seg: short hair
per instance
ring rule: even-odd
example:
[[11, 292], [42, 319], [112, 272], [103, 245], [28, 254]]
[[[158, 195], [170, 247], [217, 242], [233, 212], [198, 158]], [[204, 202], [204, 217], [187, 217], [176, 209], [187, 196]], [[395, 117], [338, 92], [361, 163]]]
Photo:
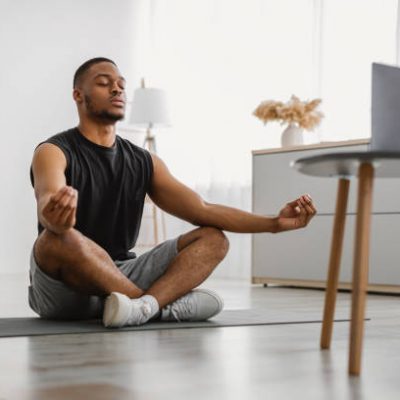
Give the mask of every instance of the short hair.
[[113, 64], [117, 67], [116, 63], [110, 59], [103, 57], [97, 57], [88, 60], [81, 65], [76, 71], [73, 78], [73, 87], [74, 89], [77, 85], [77, 84], [82, 77], [89, 68], [93, 65], [103, 62], [108, 62]]

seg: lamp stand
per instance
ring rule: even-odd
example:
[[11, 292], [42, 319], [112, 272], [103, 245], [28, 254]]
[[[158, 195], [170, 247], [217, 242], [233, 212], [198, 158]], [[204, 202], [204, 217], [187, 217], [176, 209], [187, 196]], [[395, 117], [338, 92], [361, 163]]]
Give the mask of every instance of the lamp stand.
[[151, 129], [151, 124], [150, 124], [146, 131], [146, 136], [144, 140], [143, 147], [148, 149], [150, 152], [157, 153], [156, 149], [155, 136], [152, 134]]
[[[152, 219], [153, 223], [153, 231], [154, 243], [144, 244], [141, 246], [150, 247], [155, 246], [161, 242], [166, 240], [166, 231], [165, 216], [163, 211], [158, 208], [146, 193], [145, 203], [149, 204], [152, 210], [151, 215], [145, 216], [142, 218], [148, 218]], [[146, 136], [144, 140], [143, 147], [152, 153], [156, 154], [156, 146], [155, 137], [151, 131], [152, 126], [150, 124], [146, 132]], [[160, 213], [162, 233], [160, 240], [159, 238], [158, 213]]]

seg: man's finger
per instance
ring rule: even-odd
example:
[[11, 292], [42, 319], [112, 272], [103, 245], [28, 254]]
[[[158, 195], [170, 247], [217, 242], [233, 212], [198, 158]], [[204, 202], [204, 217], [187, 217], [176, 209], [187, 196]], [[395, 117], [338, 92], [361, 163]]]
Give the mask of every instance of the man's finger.
[[70, 212], [67, 216], [65, 220], [64, 226], [68, 226], [71, 227], [75, 224], [76, 212], [76, 207], [73, 207], [70, 211]]
[[72, 192], [66, 191], [63, 195], [58, 201], [53, 204], [53, 211], [62, 211], [68, 204], [73, 195], [73, 194], [70, 193]]
[[310, 210], [308, 211], [311, 212], [314, 216], [317, 212], [317, 211], [314, 204], [310, 198], [308, 198], [310, 197], [306, 198], [307, 203], [308, 201], [308, 206]]
[[310, 206], [308, 202], [303, 198], [299, 201], [301, 201], [304, 206], [304, 207], [308, 214], [313, 214], [313, 210]]
[[300, 209], [300, 213], [298, 217], [299, 218], [303, 226], [307, 225], [308, 215], [308, 213], [306, 209], [304, 204], [303, 204], [301, 200], [298, 201], [298, 202]]
[[310, 206], [310, 203], [307, 204], [305, 199], [303, 199], [304, 209], [305, 207], [306, 212], [307, 212], [305, 225], [309, 225], [308, 224], [315, 214], [315, 213], [314, 209]]
[[305, 209], [304, 205], [301, 201], [300, 199], [299, 201], [298, 199], [297, 204], [300, 209], [300, 213], [303, 215], [305, 215], [307, 213]]
[[65, 206], [68, 202], [71, 196], [71, 193], [68, 191], [67, 191], [55, 202], [55, 206], [60, 207], [61, 207]]
[[60, 216], [59, 222], [61, 226], [66, 226], [70, 225], [70, 222], [69, 221], [73, 219], [75, 217], [76, 207], [72, 206], [70, 206], [64, 209], [63, 213]]
[[46, 209], [50, 211], [52, 211], [55, 207], [55, 206], [65, 194], [66, 193], [67, 193], [69, 187], [67, 186], [62, 187], [57, 193], [51, 196], [48, 203], [45, 208]]
[[65, 192], [62, 198], [56, 203], [54, 205], [52, 209], [50, 209], [51, 217], [54, 222], [52, 223], [58, 224], [62, 214], [64, 213], [66, 208], [70, 208], [69, 204], [72, 201], [77, 197], [73, 190], [71, 195], [70, 192]]
[[298, 199], [295, 200], [287, 203], [288, 206], [295, 207], [297, 206], [297, 202], [300, 200]]
[[316, 213], [317, 210], [316, 209], [312, 199], [310, 195], [307, 195], [305, 196], [306, 200], [311, 208], [312, 208], [314, 213]]
[[317, 210], [314, 204], [312, 202], [310, 205], [311, 209], [312, 208], [314, 215], [317, 214]]
[[71, 210], [76, 209], [77, 203], [77, 196], [74, 190], [74, 194], [70, 196], [66, 204], [64, 204], [57, 209], [53, 215], [54, 217], [54, 223], [58, 225], [64, 225], [70, 216]]
[[307, 195], [303, 195], [306, 197], [306, 201], [308, 198], [309, 202], [312, 202], [313, 201], [311, 196], [309, 194], [305, 194]]
[[55, 194], [51, 195], [48, 202], [45, 208], [50, 208], [50, 209], [54, 208], [54, 204], [56, 204], [59, 198], [63, 195], [65, 191], [65, 187], [63, 188]]
[[57, 193], [54, 194], [51, 198], [51, 200], [55, 202], [59, 201], [59, 200], [68, 190], [68, 186], [65, 186], [60, 189], [59, 189]]
[[[301, 196], [296, 199], [292, 201], [287, 203], [287, 205], [294, 206], [296, 206], [298, 201], [300, 201], [300, 199], [305, 198], [307, 202], [307, 204], [310, 200], [312, 203], [312, 200], [310, 196], [308, 195], [301, 195], [303, 196]], [[307, 200], [306, 198], [306, 196], [307, 196]], [[308, 198], [309, 200], [308, 202]]]
[[74, 192], [73, 191], [71, 195], [65, 196], [60, 200], [59, 205], [62, 210], [69, 209], [74, 206], [76, 205], [77, 196], [76, 196]]
[[56, 204], [64, 206], [69, 202], [71, 196], [72, 197], [77, 196], [77, 194], [78, 192], [74, 189], [70, 187], [63, 193], [63, 195], [59, 199]]

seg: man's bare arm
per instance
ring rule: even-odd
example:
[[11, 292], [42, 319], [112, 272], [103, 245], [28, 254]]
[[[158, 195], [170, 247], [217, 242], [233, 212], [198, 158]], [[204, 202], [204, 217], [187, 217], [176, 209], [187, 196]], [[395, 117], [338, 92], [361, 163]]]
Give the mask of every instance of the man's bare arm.
[[32, 169], [34, 180], [35, 195], [37, 202], [37, 212], [40, 223], [46, 228], [55, 233], [61, 233], [75, 225], [75, 218], [77, 202], [77, 191], [71, 187], [67, 186], [64, 172], [67, 164], [65, 156], [61, 149], [54, 145], [49, 143], [43, 143], [35, 151], [32, 162]]
[[[169, 213], [198, 226], [211, 226], [223, 230], [241, 233], [247, 233], [268, 232], [275, 233], [281, 230], [280, 216], [273, 217], [258, 215], [234, 208], [222, 205], [209, 203], [203, 200], [199, 195], [172, 176], [164, 162], [157, 155], [152, 154], [154, 169], [153, 179], [151, 184], [150, 197], [160, 208]], [[297, 212], [304, 214], [303, 206], [296, 203], [296, 206], [302, 208]]]

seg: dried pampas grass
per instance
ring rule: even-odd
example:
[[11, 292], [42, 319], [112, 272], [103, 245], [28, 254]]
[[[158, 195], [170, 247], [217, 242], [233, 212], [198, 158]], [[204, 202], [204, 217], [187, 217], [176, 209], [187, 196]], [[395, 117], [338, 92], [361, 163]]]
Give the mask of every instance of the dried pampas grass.
[[296, 96], [292, 95], [291, 99], [286, 104], [279, 101], [268, 100], [261, 103], [260, 104], [253, 113], [256, 117], [263, 121], [265, 125], [269, 121], [279, 120], [283, 123], [296, 123], [301, 127], [308, 130], [313, 130], [320, 122], [324, 115], [316, 109], [321, 104], [321, 99], [315, 99], [311, 101], [302, 101]]

